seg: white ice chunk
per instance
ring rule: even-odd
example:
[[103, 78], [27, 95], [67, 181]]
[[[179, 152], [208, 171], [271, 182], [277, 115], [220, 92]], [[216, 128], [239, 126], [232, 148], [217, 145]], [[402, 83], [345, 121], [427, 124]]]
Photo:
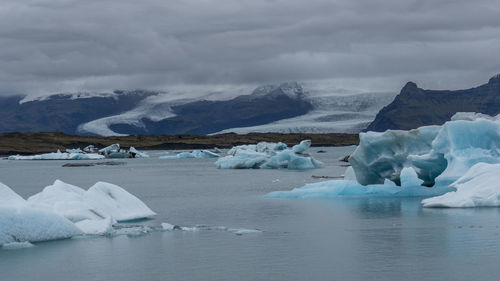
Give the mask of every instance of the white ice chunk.
[[97, 183], [86, 191], [79, 187], [56, 180], [53, 185], [45, 187], [41, 192], [30, 197], [28, 201], [32, 207], [49, 211], [62, 215], [74, 222], [78, 222], [84, 220], [101, 220], [110, 217], [119, 221], [124, 220], [130, 220], [148, 218], [155, 215], [143, 202], [117, 185], [101, 182]]
[[40, 192], [28, 198], [28, 202], [32, 207], [54, 212], [63, 216], [74, 222], [76, 222], [87, 219], [102, 219], [106, 217], [106, 214], [99, 212], [87, 203], [84, 198], [85, 190], [79, 187], [56, 180], [53, 184], [46, 187]]
[[77, 228], [67, 219], [54, 213], [42, 210], [32, 208], [19, 196], [8, 187], [0, 183], [0, 245], [15, 242], [35, 242], [60, 239], [69, 238], [76, 235], [80, 235], [81, 231]]
[[239, 150], [241, 151], [237, 151], [235, 155], [229, 155], [218, 159], [214, 164], [220, 169], [250, 169], [254, 168], [255, 169], [260, 168], [260, 166], [266, 162], [268, 158], [266, 154], [262, 153], [243, 150]]
[[111, 217], [108, 217], [104, 219], [88, 219], [80, 221], [74, 224], [82, 231], [82, 232], [88, 235], [109, 235], [114, 233], [113, 225], [114, 221]]
[[15, 242], [7, 243], [2, 246], [2, 249], [9, 250], [15, 250], [20, 249], [31, 248], [35, 246], [31, 243], [27, 241], [23, 241], [25, 242]]
[[116, 152], [120, 151], [120, 145], [118, 144], [113, 144], [111, 145], [106, 147], [99, 150], [98, 151], [99, 153], [104, 154], [108, 154], [112, 152]]
[[238, 235], [253, 234], [262, 233], [262, 231], [260, 230], [254, 229], [236, 228], [230, 228], [226, 230], [234, 234]]
[[311, 144], [311, 140], [303, 140], [298, 144], [292, 147], [292, 151], [296, 153], [301, 153], [310, 148]]
[[180, 227], [177, 226], [169, 223], [164, 222], [162, 223], [161, 224], [162, 230], [167, 231], [172, 231]]
[[9, 160], [97, 160], [105, 158], [104, 156], [98, 154], [90, 153], [73, 153], [61, 152], [58, 150], [57, 152], [26, 156], [17, 155], [13, 155], [8, 157]]
[[84, 198], [87, 203], [100, 213], [110, 215], [118, 221], [125, 221], [153, 217], [151, 216], [157, 215], [139, 199], [122, 188], [116, 185], [104, 182], [97, 182], [84, 194]]
[[320, 168], [323, 164], [312, 157], [301, 153], [311, 146], [311, 143], [308, 139], [290, 149], [288, 149], [284, 143], [273, 143], [261, 142], [256, 145], [245, 145], [233, 147], [228, 153], [228, 156], [222, 157], [215, 163], [218, 168], [223, 169], [256, 169], [260, 168], [269, 169], [295, 169], [300, 170], [307, 169]]
[[149, 155], [143, 152], [138, 151], [138, 150], [133, 147], [130, 147], [129, 151], [134, 154], [135, 154], [135, 158], [149, 158]]
[[206, 150], [194, 150], [190, 152], [182, 152], [176, 155], [166, 155], [158, 157], [161, 159], [177, 159], [198, 158], [215, 158], [219, 157], [219, 155], [213, 152]]
[[500, 164], [477, 163], [466, 173], [450, 186], [456, 188], [456, 191], [449, 192], [443, 195], [426, 199], [422, 201], [423, 207], [445, 207], [454, 208], [477, 207], [487, 207], [500, 206]]

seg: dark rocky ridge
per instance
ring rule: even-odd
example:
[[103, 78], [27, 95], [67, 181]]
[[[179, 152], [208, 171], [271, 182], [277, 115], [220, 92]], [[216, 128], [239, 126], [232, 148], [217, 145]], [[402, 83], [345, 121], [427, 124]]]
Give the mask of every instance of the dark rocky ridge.
[[388, 129], [396, 129], [407, 130], [427, 125], [440, 125], [449, 120], [457, 112], [476, 112], [491, 115], [496, 115], [500, 113], [500, 73], [491, 78], [488, 83], [474, 88], [469, 89], [452, 91], [448, 90], [425, 90], [417, 87], [415, 83], [409, 82], [405, 85], [399, 94], [392, 103], [382, 109], [377, 115], [374, 121], [369, 125], [365, 131], [384, 131]]

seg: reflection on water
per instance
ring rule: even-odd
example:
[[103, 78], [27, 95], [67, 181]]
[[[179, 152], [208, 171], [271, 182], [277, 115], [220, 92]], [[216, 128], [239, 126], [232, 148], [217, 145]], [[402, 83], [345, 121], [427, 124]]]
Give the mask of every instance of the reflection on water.
[[145, 201], [159, 216], [153, 220], [134, 223], [157, 226], [163, 221], [188, 227], [198, 224], [236, 228], [260, 229], [262, 233], [238, 236], [226, 231], [188, 231], [156, 232], [141, 236], [119, 236], [112, 238], [88, 238], [39, 243], [34, 248], [6, 251], [0, 249], [0, 280], [288, 280], [497, 280], [496, 274], [500, 257], [500, 208], [471, 209], [422, 209], [418, 198], [350, 198], [326, 200], [292, 200], [263, 198], [263, 195], [271, 191], [295, 188], [317, 180], [311, 175], [339, 176], [346, 169], [336, 160], [349, 153], [352, 148], [326, 148], [327, 153], [315, 154], [326, 165], [323, 169], [300, 172], [265, 170], [216, 170], [211, 159], [160, 160], [155, 158], [128, 160], [125, 166], [62, 168], [63, 162], [24, 162], [0, 161], [0, 179], [23, 196], [32, 195], [58, 178], [83, 187], [90, 186], [99, 180], [111, 182], [122, 186]]

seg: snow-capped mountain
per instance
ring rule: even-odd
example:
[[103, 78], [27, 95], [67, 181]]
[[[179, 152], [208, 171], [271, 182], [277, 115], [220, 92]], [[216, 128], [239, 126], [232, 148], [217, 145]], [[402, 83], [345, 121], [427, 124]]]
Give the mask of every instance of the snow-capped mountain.
[[134, 134], [211, 134], [219, 132], [298, 132], [311, 133], [342, 132], [357, 133], [366, 127], [381, 108], [391, 102], [395, 94], [389, 93], [359, 93], [321, 87], [311, 84], [300, 84], [295, 81], [278, 85], [265, 85], [253, 89], [246, 87], [219, 89], [210, 89], [158, 91], [116, 91], [108, 93], [75, 93], [38, 97], [14, 97], [0, 98], [0, 106], [5, 109], [0, 114], [4, 121], [0, 126], [0, 132], [25, 131], [60, 131], [71, 134], [96, 135], [106, 136]]

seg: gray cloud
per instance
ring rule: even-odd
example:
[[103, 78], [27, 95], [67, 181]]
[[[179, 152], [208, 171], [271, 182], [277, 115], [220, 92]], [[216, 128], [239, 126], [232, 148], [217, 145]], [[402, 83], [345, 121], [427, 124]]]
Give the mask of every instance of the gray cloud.
[[408, 80], [413, 80], [426, 88], [455, 88], [468, 87], [483, 83], [492, 75], [500, 71], [500, 60], [495, 58], [500, 51], [500, 3], [495, 0], [382, 0], [378, 1], [340, 0], [335, 1], [317, 0], [302, 1], [298, 0], [170, 0], [121, 1], [101, 0], [97, 1], [59, 0], [3, 0], [0, 9], [0, 94], [132, 88], [168, 89], [172, 85], [260, 84], [294, 80], [335, 81], [342, 86], [376, 90], [397, 90]]

